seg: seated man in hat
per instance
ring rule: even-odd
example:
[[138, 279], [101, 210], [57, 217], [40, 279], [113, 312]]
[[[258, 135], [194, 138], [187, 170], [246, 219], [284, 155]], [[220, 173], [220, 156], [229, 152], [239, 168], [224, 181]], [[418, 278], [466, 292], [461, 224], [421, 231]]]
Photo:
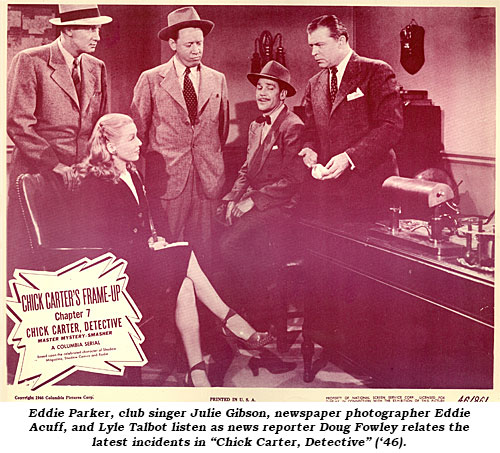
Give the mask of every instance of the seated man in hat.
[[16, 178], [23, 173], [44, 173], [48, 176], [53, 176], [54, 184], [73, 188], [77, 180], [70, 166], [83, 160], [87, 154], [87, 145], [94, 126], [99, 118], [108, 111], [108, 105], [106, 68], [102, 61], [92, 56], [100, 39], [99, 32], [101, 25], [113, 21], [110, 17], [100, 15], [97, 5], [60, 5], [58, 17], [49, 20], [60, 29], [60, 36], [50, 44], [24, 50], [17, 54], [12, 61], [8, 75], [7, 88], [7, 133], [15, 145], [9, 173], [8, 241], [9, 273], [11, 267], [29, 264], [24, 262], [21, 251], [27, 247], [28, 241], [22, 233], [24, 224], [14, 191]]
[[[299, 117], [289, 110], [285, 104], [285, 99], [294, 95], [296, 91], [290, 83], [290, 74], [288, 69], [275, 61], [271, 61], [264, 66], [261, 72], [248, 74], [249, 81], [256, 86], [256, 100], [259, 111], [263, 114], [250, 125], [248, 137], [247, 159], [240, 170], [232, 189], [223, 199], [228, 201], [225, 211], [225, 219], [229, 227], [221, 241], [221, 253], [239, 289], [239, 310], [246, 310], [249, 316], [260, 325], [266, 325], [269, 319], [269, 313], [260, 309], [265, 307], [267, 293], [266, 288], [271, 285], [274, 271], [272, 264], [280, 261], [280, 243], [286, 243], [287, 230], [290, 208], [294, 206], [296, 193], [307, 172], [298, 153], [302, 146], [302, 137], [304, 126]], [[275, 246], [269, 247], [270, 240]]]

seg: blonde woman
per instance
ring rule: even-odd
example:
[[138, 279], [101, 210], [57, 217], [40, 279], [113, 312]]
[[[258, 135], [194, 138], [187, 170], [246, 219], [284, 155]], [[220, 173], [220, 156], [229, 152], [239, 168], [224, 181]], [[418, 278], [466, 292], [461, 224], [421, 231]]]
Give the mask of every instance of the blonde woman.
[[[224, 334], [235, 339], [246, 349], [260, 349], [274, 340], [271, 334], [258, 332], [223, 302], [201, 269], [191, 248], [186, 244], [165, 248], [168, 244], [157, 235], [153, 225], [146, 195], [140, 176], [133, 163], [138, 160], [141, 142], [137, 136], [137, 129], [131, 118], [122, 114], [106, 114], [98, 120], [89, 143], [90, 153], [87, 159], [74, 167], [80, 181], [79, 200], [80, 211], [78, 233], [86, 245], [106, 247], [128, 262], [127, 273], [129, 277], [128, 290], [141, 310], [160, 311], [173, 319], [181, 335], [190, 369], [186, 377], [186, 385], [197, 386], [209, 386], [206, 367], [201, 351], [196, 297], [221, 321]], [[168, 293], [177, 295], [175, 302], [168, 304]], [[163, 336], [165, 331], [155, 333]]]

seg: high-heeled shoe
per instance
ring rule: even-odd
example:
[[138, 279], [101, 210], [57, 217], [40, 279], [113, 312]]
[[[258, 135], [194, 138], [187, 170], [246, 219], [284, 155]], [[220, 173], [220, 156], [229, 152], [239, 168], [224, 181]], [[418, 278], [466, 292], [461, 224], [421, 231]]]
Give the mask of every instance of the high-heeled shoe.
[[282, 374], [290, 371], [296, 368], [296, 363], [292, 362], [285, 362], [280, 359], [276, 360], [265, 358], [259, 358], [253, 357], [249, 360], [248, 365], [254, 376], [259, 376], [259, 368], [264, 368], [268, 370], [271, 374]]
[[255, 332], [246, 340], [242, 338], [230, 330], [230, 328], [226, 325], [229, 319], [234, 316], [239, 316], [234, 310], [230, 308], [224, 319], [221, 321], [222, 327], [222, 332], [226, 337], [235, 339], [239, 345], [246, 349], [260, 349], [272, 342], [274, 338], [272, 334], [268, 332]]
[[205, 371], [203, 372], [207, 373], [206, 363], [202, 360], [196, 364], [192, 367], [191, 368], [186, 375], [185, 380], [185, 386], [188, 387], [194, 387], [194, 384], [192, 378], [192, 372], [198, 370]]

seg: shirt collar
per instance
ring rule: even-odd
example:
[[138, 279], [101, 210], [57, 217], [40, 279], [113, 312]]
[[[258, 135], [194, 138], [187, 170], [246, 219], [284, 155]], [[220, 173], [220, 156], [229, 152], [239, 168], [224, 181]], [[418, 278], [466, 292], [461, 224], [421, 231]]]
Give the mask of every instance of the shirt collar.
[[[178, 78], [183, 77], [187, 67], [183, 64], [177, 56], [178, 55], [174, 55], [173, 62], [174, 67]], [[200, 67], [200, 65], [197, 66], [189, 69], [191, 70], [195, 69], [199, 71]]]
[[342, 61], [337, 65], [337, 78], [339, 85], [344, 73], [347, 65], [351, 56], [354, 50], [350, 49], [349, 50], [349, 51]]
[[[63, 46], [61, 40], [61, 36], [57, 41], [58, 46], [68, 67], [72, 70], [73, 66], [73, 62], [75, 59]], [[80, 64], [80, 60], [81, 56], [77, 56], [76, 59]]]
[[268, 126], [271, 126], [284, 108], [285, 106], [284, 102], [280, 107], [275, 110], [270, 114], [264, 116], [269, 116], [271, 119], [271, 124]]

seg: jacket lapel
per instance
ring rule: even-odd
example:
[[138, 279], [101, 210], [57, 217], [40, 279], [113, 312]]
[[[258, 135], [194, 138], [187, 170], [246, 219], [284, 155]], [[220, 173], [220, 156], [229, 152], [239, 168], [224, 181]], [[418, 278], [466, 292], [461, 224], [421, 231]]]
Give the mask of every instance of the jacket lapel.
[[347, 94], [349, 94], [356, 85], [358, 80], [358, 68], [357, 55], [353, 52], [349, 60], [344, 73], [342, 79], [335, 101], [332, 106], [330, 114], [332, 114], [342, 101], [346, 100]]
[[255, 176], [261, 169], [278, 137], [281, 124], [288, 115], [288, 110], [286, 104], [283, 109], [271, 126], [271, 127], [266, 137], [260, 146], [255, 153], [248, 172]]
[[210, 72], [202, 65], [200, 65], [200, 83], [198, 93], [198, 115], [200, 115], [204, 108], [210, 96], [216, 87], [214, 82], [214, 78]]
[[93, 95], [95, 91], [96, 76], [94, 72], [94, 66], [90, 62], [85, 56], [85, 53], [81, 57], [81, 63], [80, 63], [82, 83], [81, 90], [81, 111], [84, 112], [88, 106]]
[[50, 53], [48, 65], [54, 70], [51, 75], [51, 77], [55, 82], [73, 101], [79, 108], [79, 102], [76, 89], [63, 56], [58, 46], [57, 41], [54, 41], [50, 47]]
[[160, 86], [187, 112], [187, 109], [183, 93], [182, 92], [173, 63], [173, 58], [167, 62], [164, 69], [160, 74], [164, 79], [160, 82]]
[[262, 125], [255, 122], [255, 121], [251, 123], [249, 130], [248, 144], [247, 155], [247, 161], [249, 166], [254, 157], [256, 152], [260, 145], [260, 140], [262, 128]]
[[316, 106], [322, 110], [325, 116], [329, 115], [331, 110], [329, 88], [329, 74], [328, 70], [323, 70], [319, 75], [316, 81], [313, 98]]

